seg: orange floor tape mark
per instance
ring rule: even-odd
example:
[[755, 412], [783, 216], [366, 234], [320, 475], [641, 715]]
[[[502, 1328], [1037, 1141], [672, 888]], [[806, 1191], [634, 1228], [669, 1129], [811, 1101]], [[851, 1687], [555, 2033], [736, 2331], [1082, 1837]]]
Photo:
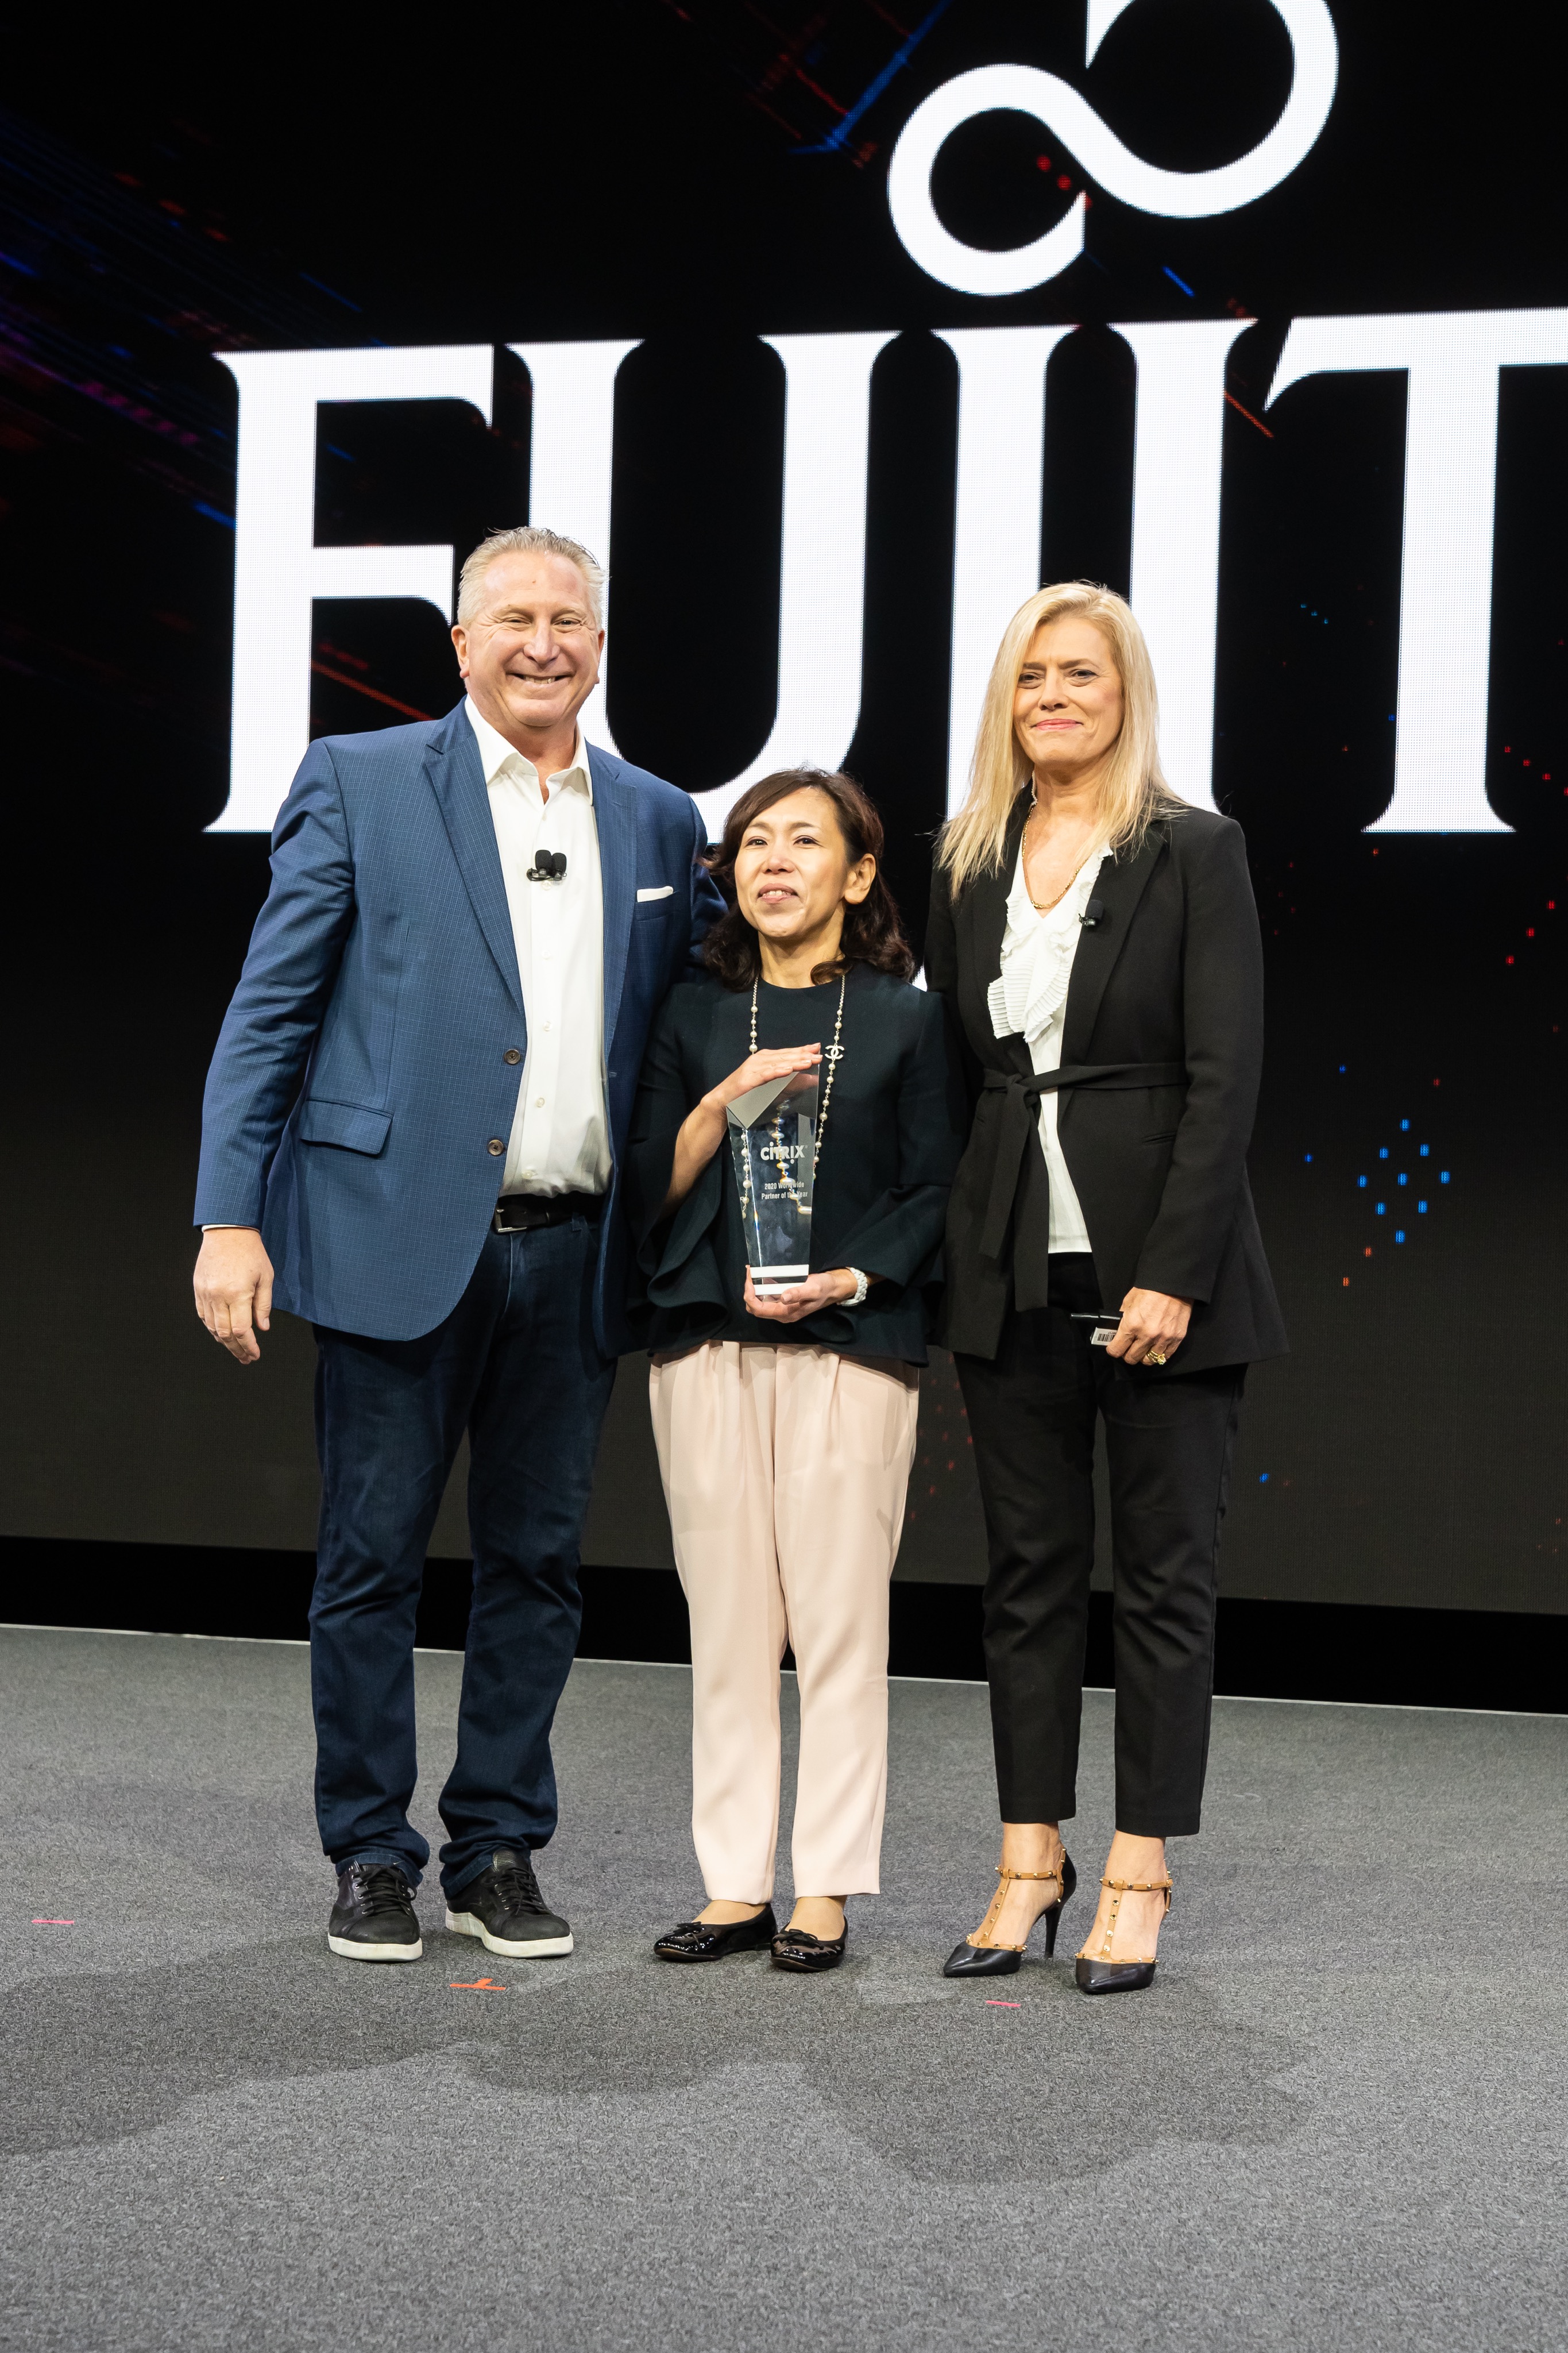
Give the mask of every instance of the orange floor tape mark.
[[482, 1978], [474, 1981], [449, 1981], [449, 1989], [467, 1990], [506, 1990], [505, 1987], [488, 1978]]

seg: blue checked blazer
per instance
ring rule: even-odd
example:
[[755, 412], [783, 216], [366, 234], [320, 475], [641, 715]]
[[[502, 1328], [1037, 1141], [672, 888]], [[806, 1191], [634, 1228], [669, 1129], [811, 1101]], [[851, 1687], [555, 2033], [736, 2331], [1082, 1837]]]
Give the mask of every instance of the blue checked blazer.
[[[275, 1304], [310, 1321], [369, 1336], [402, 1341], [430, 1332], [458, 1303], [483, 1248], [505, 1164], [488, 1146], [510, 1136], [521, 1073], [506, 1051], [527, 1052], [526, 1018], [503, 877], [478, 745], [461, 703], [443, 720], [313, 743], [272, 832], [272, 881], [217, 1042], [205, 1089], [195, 1223], [259, 1225], [276, 1271]], [[591, 745], [588, 750], [603, 879], [604, 1029], [614, 1173], [602, 1229], [595, 1296], [595, 1339], [608, 1356], [637, 1345], [626, 1314], [628, 1248], [621, 1184], [626, 1144], [648, 1026], [676, 978], [700, 961], [702, 942], [724, 904], [699, 860], [706, 829], [688, 794]], [[669, 895], [638, 902], [638, 892], [668, 887]]]

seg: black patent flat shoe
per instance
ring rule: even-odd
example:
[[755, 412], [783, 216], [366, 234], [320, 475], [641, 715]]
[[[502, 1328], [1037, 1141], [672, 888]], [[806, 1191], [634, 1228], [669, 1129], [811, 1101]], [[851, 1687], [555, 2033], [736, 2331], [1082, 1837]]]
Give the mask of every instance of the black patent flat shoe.
[[1115, 1898], [1099, 1955], [1092, 1956], [1081, 1951], [1076, 1961], [1076, 1980], [1079, 1989], [1088, 1996], [1145, 1989], [1153, 1980], [1157, 1963], [1154, 1957], [1118, 1960], [1109, 1957], [1122, 1894], [1128, 1892], [1163, 1893], [1165, 1899], [1164, 1910], [1168, 1915], [1172, 1900], [1172, 1883], [1168, 1878], [1157, 1883], [1125, 1883], [1103, 1877], [1100, 1885], [1113, 1891]]
[[[1061, 1873], [1016, 1873], [998, 1866], [998, 1889], [976, 1936], [984, 1936], [994, 1917], [999, 1913], [1009, 1883], [1015, 1880], [1051, 1881], [1058, 1888], [1057, 1900], [1037, 1915], [1036, 1924], [1046, 1923], [1047, 1959], [1053, 1956], [1061, 1910], [1077, 1887], [1077, 1873], [1065, 1850]], [[966, 1938], [956, 1947], [942, 1968], [945, 1978], [997, 1978], [1017, 1972], [1025, 1947], [973, 1943]]]
[[777, 1923], [770, 1903], [752, 1917], [727, 1923], [691, 1921], [681, 1923], [655, 1943], [654, 1953], [663, 1960], [679, 1963], [716, 1962], [737, 1954], [767, 1948], [777, 1935]]
[[802, 1929], [788, 1927], [772, 1939], [773, 1965], [777, 1968], [802, 1973], [817, 1973], [837, 1968], [844, 1957], [847, 1936], [847, 1923], [843, 1933], [837, 1939], [820, 1939]]

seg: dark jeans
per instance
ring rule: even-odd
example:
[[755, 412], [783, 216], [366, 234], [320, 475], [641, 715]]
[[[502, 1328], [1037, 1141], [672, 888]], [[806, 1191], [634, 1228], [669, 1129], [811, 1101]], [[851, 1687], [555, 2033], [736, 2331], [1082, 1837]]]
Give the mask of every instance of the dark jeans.
[[989, 1572], [984, 1597], [984, 1639], [1002, 1820], [1056, 1822], [1073, 1815], [1094, 1535], [1093, 1453], [1097, 1412], [1105, 1421], [1111, 1510], [1114, 1596], [1116, 1827], [1131, 1834], [1160, 1838], [1197, 1832], [1209, 1738], [1217, 1559], [1246, 1366], [1183, 1374], [1128, 1368], [1089, 1344], [1089, 1328], [1068, 1318], [1102, 1306], [1089, 1256], [1053, 1256], [1049, 1305], [1009, 1317], [995, 1360], [957, 1356], [988, 1529]]
[[442, 1883], [450, 1894], [486, 1866], [494, 1847], [536, 1848], [552, 1838], [558, 1812], [549, 1732], [579, 1635], [578, 1547], [600, 1430], [616, 1373], [593, 1341], [591, 1297], [598, 1228], [581, 1219], [524, 1233], [489, 1235], [467, 1292], [442, 1324], [414, 1342], [386, 1342], [317, 1327], [316, 1435], [323, 1484], [317, 1572], [310, 1610], [312, 1687], [318, 1746], [315, 1801], [323, 1847], [337, 1869], [353, 1860], [397, 1863], [416, 1884], [430, 1850], [406, 1819], [416, 1777], [413, 1644], [426, 1546], [465, 1428], [471, 1440], [468, 1505], [475, 1567], [455, 1764], [439, 1801], [448, 1841], [441, 1848]]

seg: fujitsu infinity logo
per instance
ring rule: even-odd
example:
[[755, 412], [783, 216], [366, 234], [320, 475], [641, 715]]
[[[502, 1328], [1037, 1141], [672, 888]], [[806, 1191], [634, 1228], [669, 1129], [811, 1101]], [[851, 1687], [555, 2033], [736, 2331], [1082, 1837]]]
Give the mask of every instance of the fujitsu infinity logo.
[[[1083, 251], [1087, 199], [1081, 193], [1062, 220], [1032, 243], [998, 252], [965, 246], [943, 227], [931, 200], [931, 176], [941, 148], [961, 125], [985, 112], [1009, 111], [1034, 117], [1069, 150], [1097, 185], [1122, 203], [1149, 214], [1185, 219], [1213, 216], [1250, 205], [1279, 185], [1308, 155], [1324, 127], [1334, 97], [1338, 70], [1338, 38], [1325, 0], [1270, 0], [1289, 35], [1294, 58], [1289, 102], [1270, 132], [1247, 154], [1219, 168], [1188, 173], [1161, 169], [1132, 154], [1075, 89], [1048, 72], [1024, 65], [993, 65], [963, 73], [933, 90], [912, 112], [894, 149], [889, 174], [889, 204], [895, 229], [909, 254], [928, 275], [955, 290], [984, 296], [1006, 296], [1032, 290], [1062, 273]], [[1133, 0], [1088, 0], [1085, 66]]]

